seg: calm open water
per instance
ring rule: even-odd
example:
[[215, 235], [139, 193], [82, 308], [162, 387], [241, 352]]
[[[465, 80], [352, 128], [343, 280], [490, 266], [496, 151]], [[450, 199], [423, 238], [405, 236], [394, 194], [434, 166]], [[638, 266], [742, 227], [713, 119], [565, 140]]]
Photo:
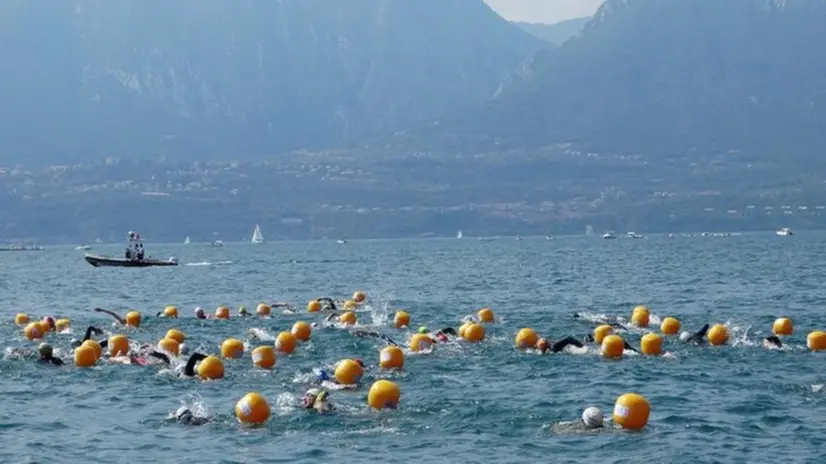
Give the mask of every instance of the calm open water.
[[[141, 329], [125, 329], [129, 339], [154, 343], [172, 326], [185, 331], [189, 347], [217, 355], [223, 338], [245, 338], [249, 327], [287, 331], [296, 320], [321, 320], [303, 312], [308, 299], [326, 295], [345, 298], [358, 288], [367, 291], [372, 312], [358, 313], [361, 321], [405, 343], [411, 331], [390, 328], [395, 308], [409, 308], [415, 326], [456, 327], [463, 316], [490, 305], [502, 323], [487, 326], [487, 341], [478, 345], [439, 346], [431, 355], [408, 355], [403, 373], [387, 373], [377, 369], [379, 343], [332, 328], [315, 330], [312, 341], [280, 359], [271, 373], [253, 368], [247, 352], [244, 359], [226, 362], [226, 378], [210, 382], [175, 378], [155, 368], [105, 364], [92, 369], [56, 368], [21, 359], [0, 359], [0, 461], [217, 462], [399, 462], [422, 459], [450, 462], [578, 462], [596, 458], [609, 462], [752, 462], [775, 458], [788, 462], [824, 462], [826, 454], [825, 356], [804, 350], [807, 331], [825, 328], [826, 233], [801, 233], [791, 238], [764, 234], [742, 236], [608, 241], [582, 238], [539, 239], [379, 241], [270, 243], [265, 245], [227, 244], [223, 249], [199, 245], [146, 245], [152, 257], [178, 256], [184, 265], [174, 269], [94, 269], [70, 246], [38, 252], [0, 253], [0, 301], [4, 310], [0, 336], [4, 347], [34, 347], [11, 322], [16, 312], [70, 317], [77, 337], [89, 323], [120, 332], [108, 317], [91, 311], [96, 306], [117, 310], [138, 309], [147, 317], [171, 303], [180, 307], [181, 320], [145, 318]], [[672, 338], [665, 343], [675, 358], [626, 357], [619, 361], [602, 360], [594, 349], [588, 354], [537, 355], [514, 351], [512, 339], [519, 327], [532, 327], [551, 340], [591, 332], [591, 326], [571, 319], [574, 311], [627, 316], [635, 305], [647, 304], [655, 316], [677, 315], [685, 329], [696, 330], [704, 323], [725, 322], [732, 328], [731, 346], [717, 348], [685, 346]], [[618, 395], [631, 391], [645, 395], [653, 406], [648, 428], [641, 433], [610, 431], [585, 435], [555, 435], [549, 428], [554, 422], [578, 419], [583, 407], [596, 404], [609, 414]], [[339, 412], [322, 417], [297, 407], [310, 371], [347, 357], [359, 357], [369, 364], [361, 390], [331, 393]], [[192, 318], [192, 307], [247, 306], [251, 311], [261, 301], [293, 301], [301, 315], [202, 321]], [[251, 430], [238, 424], [231, 413], [236, 401], [250, 390], [267, 396], [274, 411], [266, 427]], [[378, 377], [391, 377], [403, 389], [400, 410], [373, 413], [365, 404], [367, 388]], [[782, 351], [767, 351], [758, 344], [779, 314], [794, 318], [795, 332]], [[184, 402], [206, 407], [218, 420], [202, 427], [186, 426], [165, 419]], [[49, 335], [59, 354], [70, 363], [69, 335]], [[95, 251], [120, 254], [121, 247], [110, 246]], [[637, 347], [640, 334], [622, 334]]]

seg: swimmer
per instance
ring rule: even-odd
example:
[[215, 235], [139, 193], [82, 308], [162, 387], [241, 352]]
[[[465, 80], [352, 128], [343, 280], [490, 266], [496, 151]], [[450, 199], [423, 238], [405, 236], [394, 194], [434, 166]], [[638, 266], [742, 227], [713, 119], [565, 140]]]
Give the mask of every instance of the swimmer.
[[430, 337], [436, 342], [446, 343], [452, 340], [450, 337], [456, 337], [457, 335], [456, 331], [452, 327], [448, 327], [437, 331], [434, 337]]
[[336, 301], [331, 298], [327, 297], [321, 297], [315, 300], [322, 304], [322, 311], [337, 311]]
[[41, 343], [38, 348], [39, 356], [38, 362], [42, 364], [51, 364], [56, 366], [60, 366], [64, 365], [64, 361], [59, 358], [53, 356], [53, 350], [52, 346], [47, 343]]
[[767, 349], [779, 349], [783, 347], [781, 340], [776, 335], [772, 335], [763, 339], [762, 346]]
[[200, 307], [196, 307], [194, 310], [195, 317], [198, 319], [209, 319], [210, 317], [205, 314], [204, 310]]
[[586, 319], [579, 313], [574, 313], [573, 319], [580, 320], [589, 324], [605, 325], [609, 325], [615, 328], [626, 330], [628, 330], [627, 326], [620, 322], [620, 319], [616, 316], [601, 315], [593, 317], [593, 321]]
[[[338, 383], [334, 374], [334, 367], [329, 368], [325, 368], [313, 369], [316, 376], [313, 383], [318, 384], [325, 388], [333, 390], [354, 389], [359, 386], [355, 384], [351, 385], [346, 385]], [[354, 361], [363, 369], [365, 368], [363, 361], [355, 357]]]
[[256, 328], [249, 328], [248, 331], [248, 339], [252, 340], [269, 341], [275, 341], [275, 337], [266, 332], [264, 329]]
[[709, 324], [705, 324], [701, 329], [693, 334], [685, 331], [680, 334], [680, 340], [686, 343], [689, 343], [697, 345], [704, 345], [706, 342], [705, 338], [706, 334], [709, 329]]
[[537, 340], [536, 348], [543, 354], [550, 350], [553, 353], [557, 353], [569, 346], [574, 346], [578, 348], [584, 347], [584, 344], [578, 340], [572, 337], [566, 337], [566, 338], [553, 343], [545, 338]]
[[349, 332], [356, 337], [371, 337], [378, 338], [385, 341], [388, 345], [399, 346], [393, 339], [386, 335], [378, 333], [378, 332], [362, 330], [354, 330]]
[[247, 317], [249, 314], [249, 313], [246, 307], [242, 305], [241, 307], [240, 305], [238, 312], [239, 316], [243, 317]]
[[195, 369], [197, 363], [209, 357], [205, 355], [197, 352], [192, 354], [185, 365], [183, 364], [177, 366], [175, 370], [179, 377], [183, 376], [190, 377], [194, 377], [197, 373]]
[[295, 314], [298, 312], [297, 311], [293, 306], [288, 303], [282, 302], [277, 302], [270, 305], [271, 309], [283, 308], [283, 314]]
[[319, 413], [326, 413], [330, 412], [334, 409], [332, 405], [329, 401], [329, 394], [327, 391], [316, 388], [310, 388], [304, 395], [302, 399], [302, 404], [305, 409], [314, 409]]
[[[71, 341], [71, 345], [74, 349], [78, 347], [85, 341], [91, 339], [92, 334], [99, 335], [103, 335], [104, 331], [94, 326], [89, 326], [86, 330], [84, 337], [80, 340], [74, 339]], [[108, 347], [108, 339], [105, 339], [98, 341], [102, 349]]]
[[588, 433], [604, 429], [605, 425], [605, 420], [602, 411], [597, 407], [592, 407], [585, 408], [579, 421], [571, 422], [561, 422], [553, 425], [552, 430], [556, 433]]
[[189, 408], [185, 406], [181, 406], [176, 412], [172, 418], [177, 421], [183, 424], [190, 425], [198, 426], [203, 425], [209, 422], [211, 418], [195, 415]]

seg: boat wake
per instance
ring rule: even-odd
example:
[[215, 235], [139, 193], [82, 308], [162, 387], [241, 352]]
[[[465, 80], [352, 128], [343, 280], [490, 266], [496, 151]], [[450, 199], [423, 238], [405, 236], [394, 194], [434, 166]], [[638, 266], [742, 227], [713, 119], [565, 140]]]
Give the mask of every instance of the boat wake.
[[203, 262], [187, 263], [186, 266], [202, 266], [223, 265], [229, 265], [233, 263], [232, 261], [221, 261], [213, 262], [205, 261]]

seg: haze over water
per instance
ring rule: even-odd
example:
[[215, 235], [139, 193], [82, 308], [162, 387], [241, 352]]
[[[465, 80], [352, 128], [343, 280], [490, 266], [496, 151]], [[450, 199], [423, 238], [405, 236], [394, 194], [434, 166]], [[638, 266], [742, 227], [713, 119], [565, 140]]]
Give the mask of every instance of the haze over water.
[[[826, 431], [823, 356], [804, 349], [808, 331], [826, 328], [823, 250], [826, 234], [801, 232], [791, 238], [765, 234], [738, 236], [606, 241], [596, 238], [449, 240], [267, 243], [263, 245], [230, 244], [218, 249], [201, 244], [146, 245], [149, 255], [160, 258], [176, 255], [183, 265], [177, 268], [135, 269], [92, 268], [82, 260], [82, 253], [68, 247], [36, 252], [0, 253], [0, 301], [5, 309], [0, 332], [4, 347], [34, 347], [11, 322], [17, 312], [71, 317], [75, 334], [49, 336], [59, 355], [69, 362], [68, 342], [90, 324], [128, 334], [131, 340], [155, 343], [173, 326], [185, 332], [190, 349], [217, 355], [221, 341], [230, 337], [245, 339], [250, 327], [287, 331], [296, 320], [321, 321], [304, 310], [307, 300], [327, 295], [346, 299], [357, 288], [368, 292], [369, 304], [358, 320], [404, 344], [416, 327], [457, 327], [462, 317], [484, 306], [492, 307], [501, 323], [488, 325], [485, 343], [441, 345], [429, 355], [407, 354], [404, 372], [394, 373], [376, 369], [379, 345], [375, 339], [359, 339], [335, 328], [315, 329], [312, 341], [279, 358], [272, 372], [253, 369], [249, 356], [226, 363], [226, 377], [212, 382], [176, 378], [155, 368], [104, 364], [92, 369], [57, 368], [19, 359], [0, 359], [0, 425], [2, 462], [104, 461], [121, 462], [370, 462], [400, 462], [418, 458], [467, 462], [576, 462], [595, 457], [612, 462], [755, 462], [782, 451], [783, 462], [822, 462]], [[656, 321], [670, 314], [679, 318], [685, 330], [697, 330], [705, 323], [728, 323], [732, 335], [729, 347], [689, 347], [670, 337], [664, 345], [674, 358], [628, 356], [618, 361], [602, 360], [593, 346], [587, 354], [539, 355], [514, 351], [513, 338], [520, 327], [531, 327], [552, 340], [589, 333], [593, 326], [572, 319], [574, 311], [625, 316], [638, 304], [649, 305]], [[650, 399], [652, 410], [648, 427], [640, 433], [612, 431], [583, 435], [554, 435], [549, 426], [557, 421], [577, 420], [584, 406], [596, 405], [609, 414], [618, 395], [635, 391]], [[339, 411], [327, 417], [307, 412], [297, 406], [312, 370], [354, 356], [368, 364], [361, 389], [330, 394]], [[236, 401], [250, 390], [266, 395], [274, 411], [265, 427], [250, 430], [238, 424], [231, 413]], [[366, 409], [365, 394], [374, 379], [389, 377], [401, 386], [400, 410], [375, 412]], [[293, 302], [301, 314], [264, 319], [235, 317], [237, 306], [278, 300]], [[782, 351], [767, 351], [759, 345], [775, 318], [785, 314], [795, 321], [795, 332]], [[217, 420], [202, 427], [185, 426], [165, 419], [184, 402], [205, 407]], [[139, 309], [146, 319], [140, 329], [114, 329], [110, 318], [90, 311], [95, 306], [116, 310]], [[232, 307], [233, 320], [194, 320], [192, 310], [197, 304], [212, 312], [219, 304]], [[408, 308], [414, 327], [404, 331], [389, 326], [396, 308]], [[181, 320], [149, 318], [170, 303], [179, 306]], [[122, 246], [96, 247], [95, 252], [121, 254]], [[638, 347], [640, 332], [621, 334]]]

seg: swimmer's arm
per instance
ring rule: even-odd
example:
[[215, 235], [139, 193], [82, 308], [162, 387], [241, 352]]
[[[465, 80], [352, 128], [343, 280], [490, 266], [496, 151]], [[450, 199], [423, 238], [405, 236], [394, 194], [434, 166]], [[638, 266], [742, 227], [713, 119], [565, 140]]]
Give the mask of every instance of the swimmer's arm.
[[328, 322], [329, 322], [337, 316], [335, 313], [331, 313], [333, 314], [328, 315], [325, 320]]
[[447, 328], [442, 329], [441, 332], [447, 334], [455, 336], [456, 335], [456, 331], [451, 327], [447, 327]]
[[639, 351], [634, 348], [626, 341], [624, 343], [624, 350], [628, 350], [637, 353], [639, 353]]
[[190, 377], [195, 375], [195, 364], [200, 361], [206, 358], [207, 356], [203, 354], [199, 353], [193, 353], [190, 357], [185, 367], [184, 372], [185, 375]]
[[383, 334], [378, 337], [384, 340], [389, 344], [395, 346], [399, 346], [397, 343], [388, 336]]
[[170, 359], [166, 354], [158, 352], [153, 350], [148, 355], [161, 360], [165, 362], [168, 366], [171, 363]]
[[100, 308], [93, 309], [97, 312], [101, 312], [109, 315], [116, 319], [118, 323], [122, 325], [126, 325], [126, 321], [119, 315], [113, 311], [108, 310]]
[[90, 339], [92, 334], [100, 335], [104, 334], [102, 330], [94, 326], [89, 326], [86, 331], [84, 337], [81, 341], [85, 341]]
[[568, 337], [564, 339], [556, 342], [552, 345], [551, 350], [554, 353], [560, 352], [566, 347], [572, 345], [582, 349], [583, 345], [580, 341], [575, 339], [572, 337]]
[[56, 366], [60, 366], [64, 365], [64, 361], [62, 359], [55, 357], [50, 357], [46, 360], [52, 364]]

